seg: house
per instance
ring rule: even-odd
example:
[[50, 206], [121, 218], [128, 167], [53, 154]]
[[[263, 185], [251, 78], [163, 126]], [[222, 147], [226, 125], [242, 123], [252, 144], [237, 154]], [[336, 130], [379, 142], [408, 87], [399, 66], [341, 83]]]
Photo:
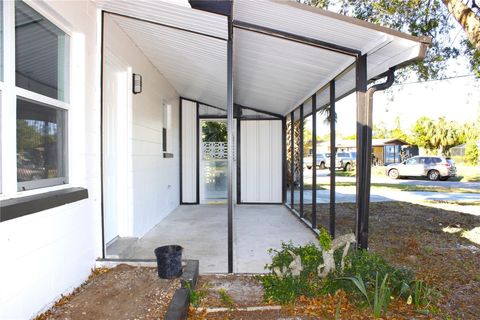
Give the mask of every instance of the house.
[[[161, 234], [186, 239], [185, 249], [193, 255], [192, 247], [200, 243], [204, 249], [199, 255], [221, 248], [222, 272], [233, 272], [245, 249], [233, 234], [234, 227], [252, 230], [248, 236], [261, 236], [260, 245], [269, 245], [268, 238], [276, 233], [263, 229], [285, 212], [292, 218], [289, 209], [300, 218], [280, 225], [288, 231], [276, 237], [285, 237], [302, 221], [316, 230], [315, 214], [309, 221], [304, 214], [303, 182], [299, 194], [286, 188], [287, 177], [292, 176], [303, 141], [303, 119], [322, 106], [331, 105], [348, 93], [357, 92], [359, 169], [370, 164], [368, 107], [374, 92], [392, 84], [395, 69], [423, 58], [430, 41], [290, 1], [238, 1], [230, 2], [171, 0], [145, 0], [139, 1], [101, 0], [85, 1], [21, 0], [0, 2], [1, 33], [0, 94], [1, 98], [0, 249], [2, 260], [0, 267], [0, 319], [24, 319], [32, 317], [61, 296], [83, 282], [96, 264], [115, 259], [115, 245], [130, 239], [141, 239], [162, 222], [170, 221]], [[358, 221], [357, 236], [361, 245], [366, 247], [368, 231], [368, 177], [359, 173]], [[385, 78], [387, 83], [367, 88], [368, 82]], [[252, 218], [248, 223], [233, 223], [245, 216]], [[254, 255], [265, 248], [261, 247], [247, 252]], [[181, 223], [188, 232], [178, 232]], [[153, 238], [151, 245], [162, 242]]]
[[[463, 158], [465, 156], [465, 152], [467, 143], [466, 143], [450, 148], [450, 153], [452, 156], [459, 157]], [[477, 147], [480, 151], [480, 140], [477, 140]]]
[[[418, 155], [418, 148], [414, 146], [410, 146], [409, 143], [401, 139], [372, 139], [372, 151], [373, 159], [372, 163], [379, 165], [384, 165], [394, 163], [398, 163], [412, 156]], [[356, 140], [343, 140], [337, 142], [336, 147], [337, 151], [352, 152], [356, 151]], [[317, 144], [317, 150], [325, 150], [325, 152], [330, 152], [330, 147], [328, 142], [321, 142]]]

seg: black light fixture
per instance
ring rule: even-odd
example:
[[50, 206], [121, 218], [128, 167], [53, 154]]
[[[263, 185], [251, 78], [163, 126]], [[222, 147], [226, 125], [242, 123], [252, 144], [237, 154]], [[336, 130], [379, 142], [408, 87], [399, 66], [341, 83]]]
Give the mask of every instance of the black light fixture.
[[133, 77], [133, 92], [134, 94], [138, 94], [142, 92], [142, 76], [139, 74], [135, 74], [134, 72]]

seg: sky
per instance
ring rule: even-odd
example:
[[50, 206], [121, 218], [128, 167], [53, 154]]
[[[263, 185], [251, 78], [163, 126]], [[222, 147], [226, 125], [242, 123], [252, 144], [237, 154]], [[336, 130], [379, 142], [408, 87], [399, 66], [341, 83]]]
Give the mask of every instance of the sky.
[[[378, 125], [381, 121], [385, 123], [387, 128], [393, 128], [395, 124], [395, 118], [399, 116], [401, 126], [404, 131], [408, 131], [419, 117], [426, 116], [436, 119], [444, 115], [447, 120], [454, 120], [462, 123], [475, 120], [480, 106], [480, 81], [471, 76], [445, 80], [420, 83], [408, 83], [401, 85], [394, 85], [388, 92], [378, 92], [374, 94], [373, 122]], [[355, 93], [337, 102], [337, 127], [340, 134], [344, 136], [354, 134], [356, 130]], [[318, 121], [317, 132], [321, 136], [329, 132], [329, 127], [322, 121]]]

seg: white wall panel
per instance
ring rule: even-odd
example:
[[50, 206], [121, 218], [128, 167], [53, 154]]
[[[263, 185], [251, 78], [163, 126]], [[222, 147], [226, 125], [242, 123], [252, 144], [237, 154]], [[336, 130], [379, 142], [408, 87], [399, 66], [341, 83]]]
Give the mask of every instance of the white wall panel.
[[[68, 148], [69, 160], [70, 186], [87, 188], [89, 197], [87, 199], [0, 223], [0, 250], [1, 254], [0, 273], [0, 319], [17, 320], [29, 319], [65, 294], [85, 281], [102, 252], [101, 239], [100, 138], [100, 125], [99, 72], [100, 50], [97, 45], [98, 35], [96, 9], [93, 3], [86, 1], [48, 1], [48, 5], [41, 1], [29, 2], [33, 6], [45, 16], [71, 32], [71, 96], [68, 114], [69, 122]], [[3, 1], [11, 9], [14, 1]], [[38, 189], [35, 193], [47, 192], [47, 189]], [[15, 109], [15, 104], [10, 104], [9, 108]], [[14, 136], [6, 137], [15, 141]]]
[[196, 103], [188, 100], [182, 100], [182, 147], [182, 201], [185, 203], [193, 203], [197, 202], [197, 129], [197, 110]]
[[[127, 185], [128, 202], [127, 217], [123, 219], [124, 227], [119, 230], [119, 236], [128, 236], [141, 237], [179, 205], [179, 145], [178, 140], [179, 120], [178, 93], [135, 44], [129, 36], [121, 29], [110, 15], [105, 15], [105, 45], [110, 52], [126, 63], [131, 73], [137, 73], [142, 75], [142, 90], [140, 94], [130, 95], [131, 105], [130, 115], [122, 120], [128, 122], [129, 131], [128, 136], [122, 143], [127, 144], [129, 161], [129, 169], [124, 180]], [[174, 158], [163, 158], [162, 130], [166, 126], [168, 138], [167, 152], [174, 154]], [[163, 119], [168, 115], [163, 111], [169, 104], [171, 110], [170, 119]]]
[[241, 121], [241, 198], [242, 202], [253, 203], [257, 202], [262, 203], [280, 203], [282, 200], [282, 122], [279, 120], [266, 120], [252, 121]]

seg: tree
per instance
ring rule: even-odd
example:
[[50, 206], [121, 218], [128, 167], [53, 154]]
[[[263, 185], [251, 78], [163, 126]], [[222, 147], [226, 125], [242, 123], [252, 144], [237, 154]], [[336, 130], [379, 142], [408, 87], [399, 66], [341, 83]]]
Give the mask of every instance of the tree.
[[[424, 80], [441, 77], [449, 60], [463, 54], [470, 62], [471, 71], [480, 79], [480, 18], [475, 12], [460, 0], [296, 0], [314, 6], [325, 9], [331, 8], [336, 9], [340, 13], [411, 34], [417, 36], [426, 36], [431, 37], [433, 41], [425, 59], [417, 63], [411, 67], [417, 74], [419, 78]], [[458, 44], [452, 37], [452, 31], [456, 26], [457, 21], [465, 31], [466, 39]]]
[[477, 141], [473, 140], [469, 140], [466, 145], [465, 148], [465, 152], [464, 159], [467, 164], [473, 165], [477, 165], [479, 161], [480, 153], [477, 143]]
[[416, 145], [429, 151], [433, 151], [434, 147], [430, 141], [432, 131], [428, 129], [434, 126], [433, 120], [425, 116], [418, 119], [413, 126], [411, 132], [411, 137], [409, 140], [410, 143]]
[[375, 139], [385, 139], [388, 137], [389, 133], [389, 131], [383, 121], [382, 121], [377, 125], [373, 125], [372, 133], [372, 137]]
[[412, 129], [412, 134], [409, 142], [425, 149], [430, 152], [435, 152], [441, 155], [446, 155], [451, 147], [458, 145], [463, 143], [462, 139], [463, 135], [462, 132], [465, 127], [461, 128], [459, 124], [453, 121], [446, 122], [445, 117], [441, 117], [435, 121], [427, 117], [422, 117], [417, 120]]
[[208, 142], [227, 142], [228, 137], [227, 130], [227, 126], [225, 122], [207, 121], [206, 121], [202, 123], [202, 135], [203, 141]]
[[445, 117], [440, 117], [438, 121], [428, 128], [426, 129], [429, 134], [430, 142], [432, 147], [437, 150], [439, 155], [446, 155], [447, 151], [452, 147], [459, 144], [459, 132], [458, 128], [455, 123], [451, 121], [449, 122], [446, 121]]
[[[304, 155], [306, 155], [308, 154], [308, 150], [312, 148], [313, 144], [312, 145], [313, 140], [313, 136], [312, 131], [306, 128], [305, 129], [305, 124], [304, 126]], [[322, 141], [322, 139], [317, 135], [316, 139], [317, 143]]]
[[406, 141], [407, 141], [408, 137], [406, 133], [402, 130], [399, 116], [398, 115], [395, 119], [395, 128], [388, 133], [388, 138], [400, 139]]

